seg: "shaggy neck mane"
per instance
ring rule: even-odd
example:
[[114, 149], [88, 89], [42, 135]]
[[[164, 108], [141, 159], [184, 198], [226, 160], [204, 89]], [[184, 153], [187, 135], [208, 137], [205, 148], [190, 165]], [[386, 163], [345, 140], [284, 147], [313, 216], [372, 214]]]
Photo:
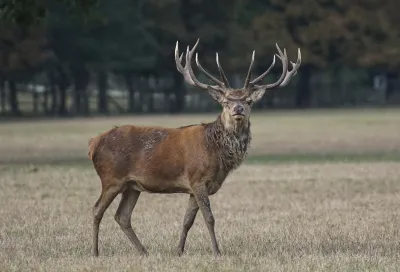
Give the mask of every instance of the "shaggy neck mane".
[[217, 158], [221, 167], [228, 173], [240, 166], [247, 155], [247, 151], [251, 141], [250, 122], [242, 127], [237, 127], [236, 130], [229, 130], [225, 128], [220, 114], [215, 121], [204, 125], [206, 128], [206, 141], [207, 147]]

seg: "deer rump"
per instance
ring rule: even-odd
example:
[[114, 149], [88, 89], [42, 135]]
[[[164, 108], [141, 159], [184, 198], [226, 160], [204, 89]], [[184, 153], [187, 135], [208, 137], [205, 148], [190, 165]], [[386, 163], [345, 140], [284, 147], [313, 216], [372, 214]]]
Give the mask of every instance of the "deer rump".
[[89, 148], [88, 157], [92, 162], [103, 184], [124, 183], [136, 190], [152, 193], [193, 193], [188, 180], [197, 180], [195, 176], [200, 176], [216, 167], [215, 155], [204, 148], [204, 133], [198, 133], [206, 128], [201, 125], [196, 125], [179, 128], [142, 127], [126, 125], [111, 129], [89, 140], [88, 144]]

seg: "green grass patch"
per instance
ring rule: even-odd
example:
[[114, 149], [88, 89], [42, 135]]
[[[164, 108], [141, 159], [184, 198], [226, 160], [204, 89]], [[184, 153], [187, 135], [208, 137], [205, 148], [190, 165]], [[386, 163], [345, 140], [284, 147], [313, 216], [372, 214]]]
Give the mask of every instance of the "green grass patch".
[[[305, 163], [338, 163], [353, 162], [351, 163], [360, 162], [360, 163], [367, 162], [400, 162], [400, 153], [378, 153], [356, 154], [335, 154], [331, 153], [327, 154], [322, 154], [302, 153], [300, 154], [270, 154], [250, 156], [245, 160], [244, 164], [282, 164]], [[49, 166], [63, 168], [87, 168], [93, 167], [93, 163], [86, 158], [75, 158], [42, 159], [27, 161], [12, 161], [5, 163], [0, 167], [0, 171], [9, 168], [19, 168], [23, 167], [29, 169], [33, 169], [34, 172], [37, 167], [45, 166]]]

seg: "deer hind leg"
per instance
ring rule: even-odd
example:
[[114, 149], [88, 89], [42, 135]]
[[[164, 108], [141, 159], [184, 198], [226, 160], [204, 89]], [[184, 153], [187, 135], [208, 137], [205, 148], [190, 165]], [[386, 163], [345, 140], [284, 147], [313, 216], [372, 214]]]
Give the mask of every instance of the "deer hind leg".
[[186, 212], [184, 217], [183, 226], [183, 227], [180, 238], [178, 250], [178, 254], [180, 257], [183, 253], [187, 235], [194, 222], [197, 213], [199, 209], [199, 207], [194, 196], [190, 195]]
[[193, 193], [197, 203], [202, 213], [210, 235], [211, 239], [213, 252], [215, 256], [217, 256], [221, 255], [216, 238], [215, 233], [214, 227], [215, 225], [215, 220], [211, 210], [210, 201], [209, 202], [208, 192], [205, 186], [199, 186], [195, 188], [193, 188]]
[[120, 191], [120, 187], [116, 186], [112, 186], [108, 187], [103, 187], [102, 192], [99, 198], [95, 204], [93, 210], [93, 243], [92, 254], [97, 257], [99, 255], [98, 250], [98, 243], [99, 229], [100, 223], [106, 210]]
[[115, 219], [118, 223], [125, 234], [129, 239], [141, 255], [148, 255], [146, 250], [139, 240], [132, 228], [131, 221], [131, 215], [140, 195], [140, 192], [132, 189], [133, 188], [127, 188], [122, 194], [121, 200], [118, 208], [115, 215]]

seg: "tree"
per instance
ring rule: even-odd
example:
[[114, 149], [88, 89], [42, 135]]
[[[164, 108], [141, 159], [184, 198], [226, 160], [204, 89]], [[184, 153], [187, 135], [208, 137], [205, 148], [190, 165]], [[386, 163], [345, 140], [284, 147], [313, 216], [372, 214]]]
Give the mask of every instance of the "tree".
[[[19, 115], [21, 114], [18, 101], [18, 87], [17, 83], [21, 81], [26, 81], [33, 77], [33, 75], [43, 69], [47, 62], [51, 61], [54, 56], [52, 51], [46, 48], [46, 38], [42, 27], [36, 27], [22, 28], [7, 24], [3, 24], [0, 30], [0, 76], [3, 82], [8, 81], [8, 102], [13, 115]], [[2, 96], [5, 100], [4, 88], [2, 88]]]
[[[38, 24], [43, 22], [43, 20], [47, 18], [50, 12], [50, 9], [47, 1], [35, 0], [3, 0], [0, 6], [0, 19], [10, 22], [19, 27], [26, 27]], [[55, 1], [66, 7], [70, 15], [75, 18], [83, 18], [86, 23], [93, 15], [99, 15], [95, 13], [95, 8], [98, 4], [98, 0], [87, 0], [83, 1], [77, 0], [57, 0]]]

